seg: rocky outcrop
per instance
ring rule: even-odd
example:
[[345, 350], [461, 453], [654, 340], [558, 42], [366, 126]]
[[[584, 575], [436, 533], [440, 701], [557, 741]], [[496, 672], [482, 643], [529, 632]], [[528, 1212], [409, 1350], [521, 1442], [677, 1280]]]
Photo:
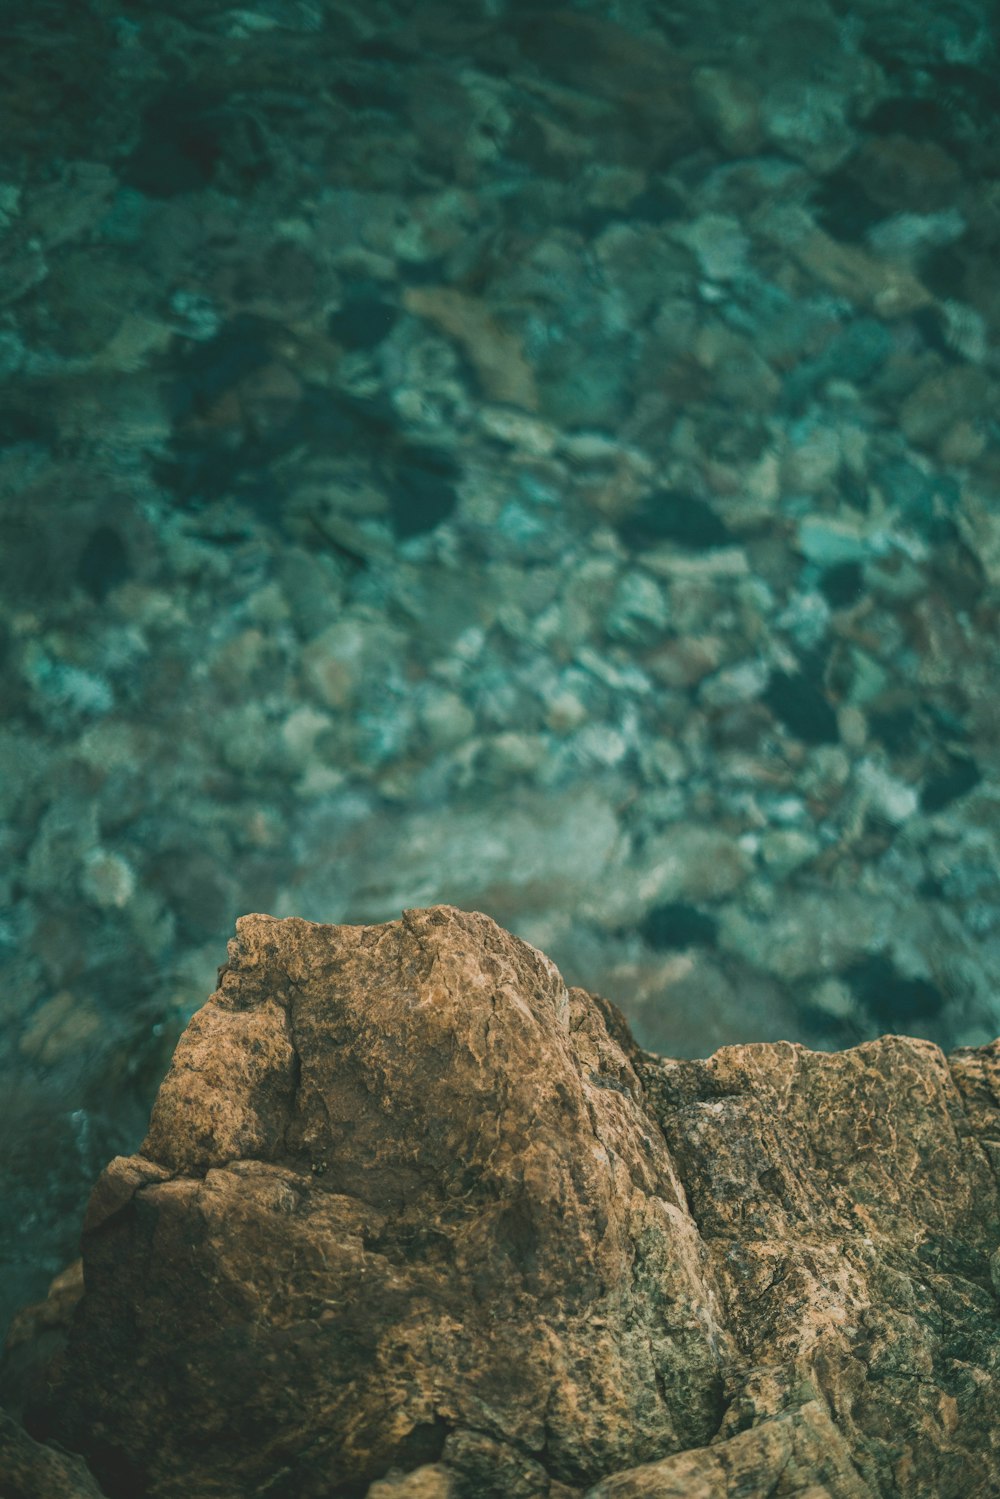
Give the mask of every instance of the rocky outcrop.
[[139, 1155], [112, 1160], [94, 1190], [82, 1236], [86, 1285], [66, 1344], [24, 1414], [31, 1436], [82, 1454], [109, 1499], [275, 1496], [416, 1499], [701, 1496], [984, 1496], [1000, 1491], [998, 1303], [991, 1278], [1000, 1232], [995, 1166], [1000, 1148], [1000, 1052], [997, 1045], [945, 1056], [930, 1043], [890, 1035], [836, 1055], [782, 1043], [727, 1047], [706, 1061], [670, 1061], [639, 1050], [614, 1005], [564, 983], [551, 961], [480, 914], [439, 906], [378, 927], [329, 926], [257, 915], [241, 918], [217, 991], [183, 1033]]

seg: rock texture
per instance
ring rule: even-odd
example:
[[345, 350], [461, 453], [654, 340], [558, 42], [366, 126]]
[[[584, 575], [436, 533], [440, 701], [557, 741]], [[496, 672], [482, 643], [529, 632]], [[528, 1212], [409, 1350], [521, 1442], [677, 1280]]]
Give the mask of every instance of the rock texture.
[[66, 1344], [24, 1416], [30, 1434], [82, 1454], [109, 1499], [367, 1496], [371, 1499], [777, 1496], [968, 1498], [1000, 1491], [997, 1266], [1000, 1044], [945, 1056], [931, 1043], [889, 1035], [836, 1055], [784, 1043], [727, 1047], [706, 1061], [670, 1061], [639, 1050], [614, 1005], [564, 983], [551, 961], [480, 914], [437, 906], [380, 926], [330, 926], [258, 915], [241, 918], [217, 991], [188, 1025], [160, 1091], [140, 1154], [111, 1161], [92, 1195], [82, 1240], [86, 1286]]

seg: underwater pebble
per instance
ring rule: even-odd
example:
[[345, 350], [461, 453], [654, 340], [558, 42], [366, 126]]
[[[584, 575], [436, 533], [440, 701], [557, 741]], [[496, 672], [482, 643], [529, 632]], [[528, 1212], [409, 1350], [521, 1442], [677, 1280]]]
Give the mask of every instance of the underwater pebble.
[[703, 275], [713, 281], [727, 281], [740, 275], [744, 270], [750, 242], [738, 220], [724, 214], [705, 214], [691, 223], [673, 228], [672, 235], [690, 249], [695, 256]]
[[665, 630], [669, 619], [669, 612], [662, 588], [654, 579], [641, 572], [634, 571], [624, 574], [618, 581], [606, 622], [607, 632], [611, 639], [629, 642], [648, 643]]
[[102, 1030], [104, 1023], [96, 1007], [69, 990], [62, 990], [40, 1005], [29, 1018], [19, 1040], [19, 1050], [22, 1056], [45, 1066], [53, 1066], [94, 1042]]
[[418, 698], [418, 720], [434, 749], [446, 749], [461, 743], [470, 737], [475, 727], [475, 715], [456, 693], [430, 685]]
[[128, 904], [136, 888], [136, 876], [130, 864], [120, 855], [96, 849], [88, 853], [84, 863], [80, 884], [83, 894], [97, 905], [104, 908], [122, 908]]
[[694, 68], [691, 79], [695, 103], [701, 116], [726, 151], [736, 156], [753, 156], [762, 143], [760, 98], [751, 80], [723, 68], [704, 66]]
[[816, 838], [799, 829], [766, 829], [761, 838], [760, 851], [765, 864], [780, 879], [816, 856], [820, 849], [820, 843]]
[[865, 756], [858, 764], [855, 770], [855, 780], [868, 804], [893, 825], [902, 824], [915, 813], [919, 804], [919, 790], [895, 777], [875, 761]]

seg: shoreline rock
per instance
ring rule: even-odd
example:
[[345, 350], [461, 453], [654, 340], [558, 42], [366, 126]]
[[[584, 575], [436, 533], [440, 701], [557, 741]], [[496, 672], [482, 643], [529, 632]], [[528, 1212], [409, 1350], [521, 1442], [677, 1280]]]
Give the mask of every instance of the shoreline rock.
[[1000, 1486], [997, 1303], [991, 1272], [1000, 1238], [995, 1162], [1000, 1148], [1000, 1043], [945, 1055], [930, 1042], [889, 1035], [833, 1055], [782, 1042], [724, 1047], [707, 1060], [675, 1061], [641, 1050], [613, 1003], [566, 984], [550, 960], [482, 914], [440, 905], [379, 926], [336, 926], [258, 915], [241, 917], [216, 991], [181, 1036], [139, 1154], [112, 1160], [92, 1193], [82, 1240], [85, 1286], [67, 1339], [23, 1413], [28, 1434], [83, 1455], [108, 1499], [179, 1499], [179, 1495], [409, 1496], [637, 1499], [645, 1495], [986, 1496]]

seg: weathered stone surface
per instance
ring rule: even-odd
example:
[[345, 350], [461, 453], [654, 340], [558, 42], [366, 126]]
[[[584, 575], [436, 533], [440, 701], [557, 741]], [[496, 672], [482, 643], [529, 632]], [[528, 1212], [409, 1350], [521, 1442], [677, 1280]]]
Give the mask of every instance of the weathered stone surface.
[[39, 1444], [5, 1411], [0, 1410], [0, 1494], [5, 1499], [102, 1499], [101, 1492], [82, 1458], [60, 1451], [58, 1447]]
[[36, 1400], [43, 1390], [47, 1367], [54, 1355], [63, 1348], [76, 1306], [84, 1290], [82, 1261], [78, 1259], [52, 1280], [45, 1301], [23, 1307], [14, 1318], [4, 1341], [0, 1370], [0, 1404], [8, 1415], [20, 1420], [25, 1406]]
[[180, 1495], [462, 1499], [479, 1495], [603, 1499], [649, 1496], [984, 1496], [1000, 1491], [997, 1304], [991, 1273], [1000, 1236], [994, 1157], [1000, 1146], [1000, 1044], [946, 1057], [930, 1043], [891, 1036], [833, 1055], [786, 1043], [726, 1047], [707, 1061], [668, 1061], [639, 1050], [612, 1004], [565, 985], [550, 961], [482, 915], [439, 906], [375, 927], [328, 926], [256, 915], [242, 919], [217, 991], [187, 1027], [138, 1156], [113, 1160], [93, 1192], [83, 1239], [86, 1286], [67, 1345], [26, 1415], [28, 1431], [82, 1453], [111, 1499], [180, 1499]]

